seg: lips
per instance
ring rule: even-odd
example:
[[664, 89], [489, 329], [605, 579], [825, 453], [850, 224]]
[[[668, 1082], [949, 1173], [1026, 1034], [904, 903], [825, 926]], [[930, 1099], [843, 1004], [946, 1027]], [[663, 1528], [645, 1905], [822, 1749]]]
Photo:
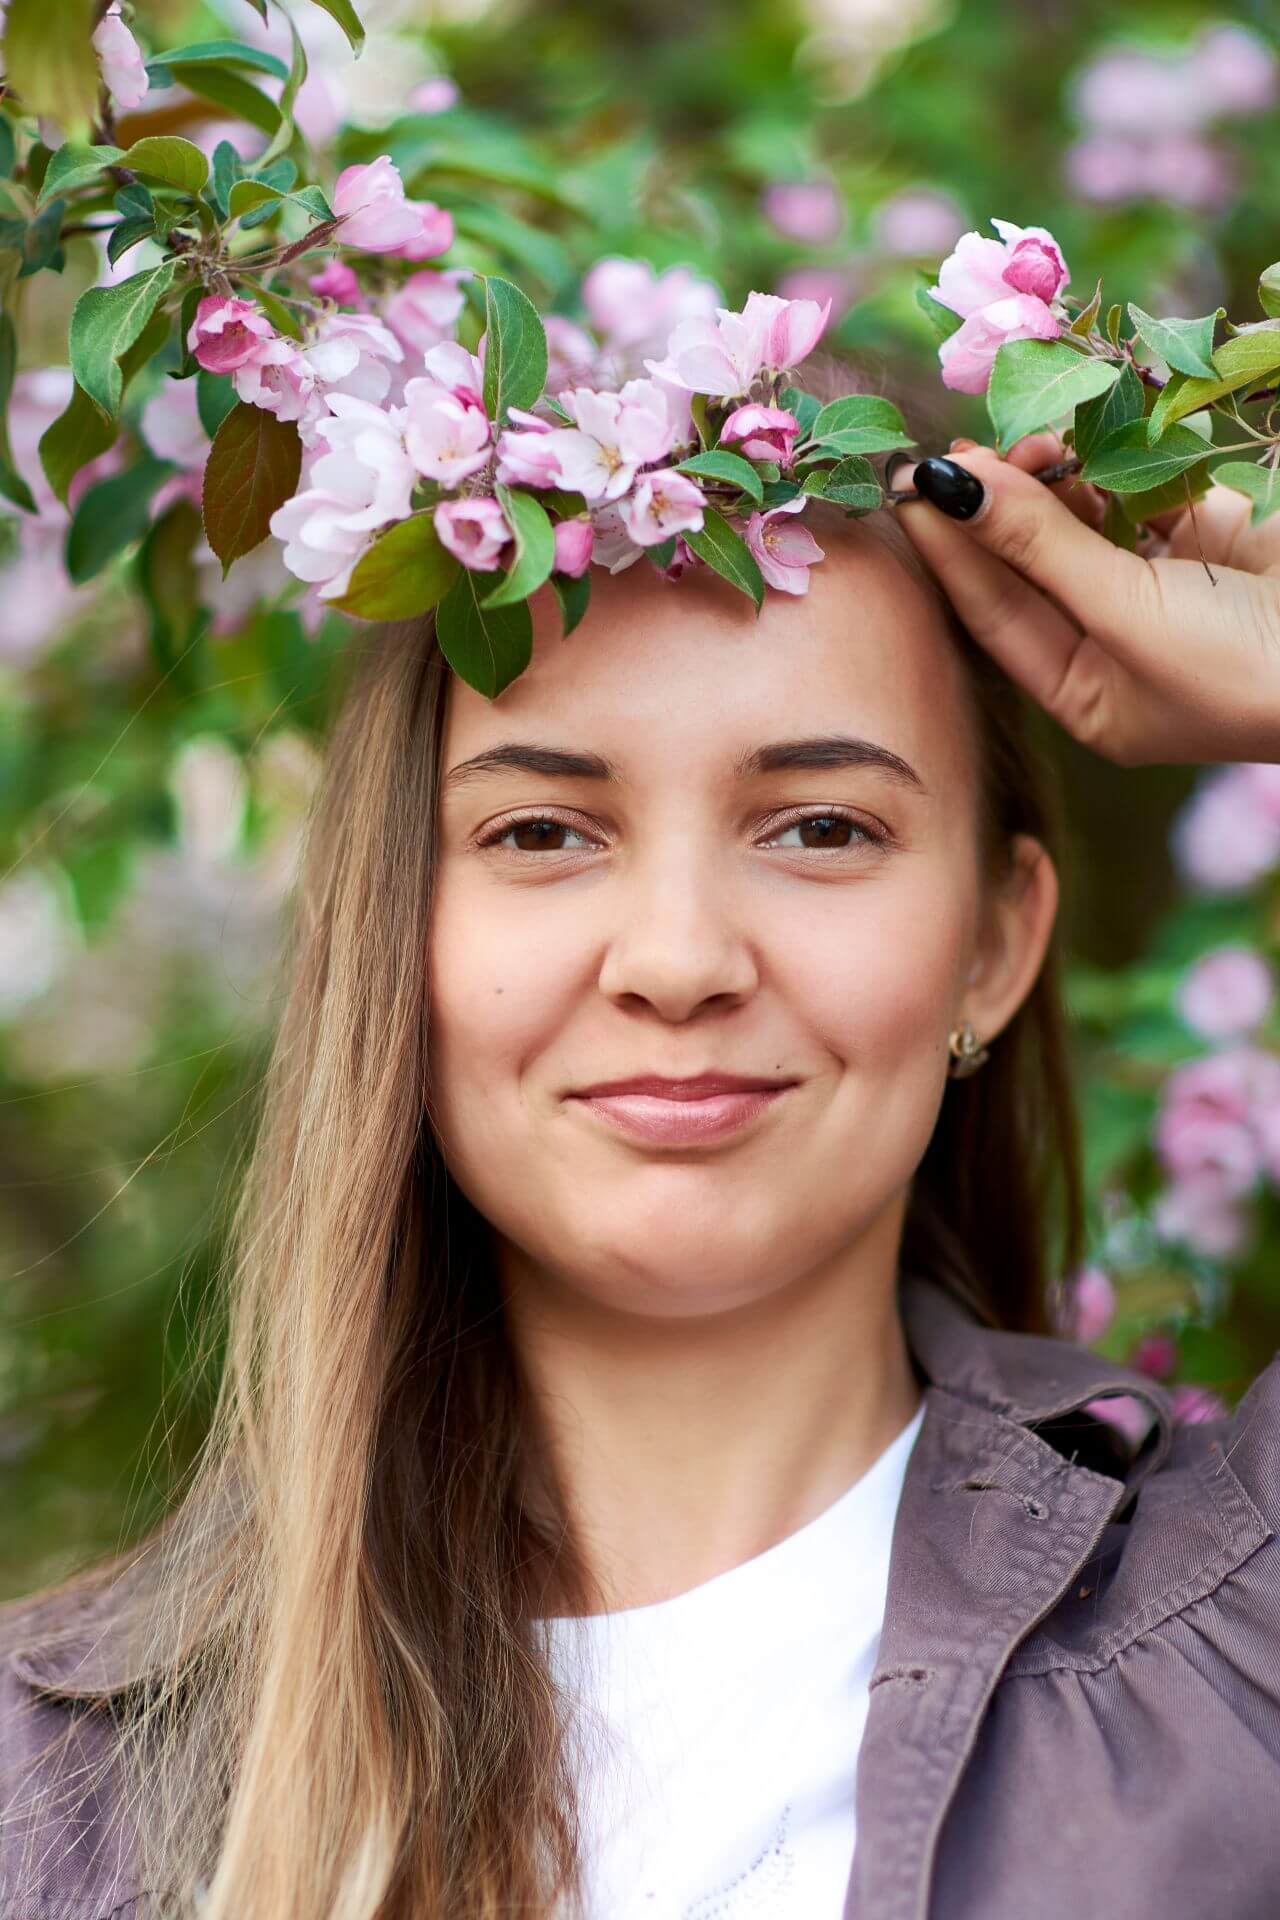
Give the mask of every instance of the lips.
[[696, 1101], [720, 1096], [773, 1091], [795, 1084], [793, 1080], [756, 1076], [741, 1076], [719, 1073], [707, 1073], [681, 1079], [672, 1079], [649, 1075], [639, 1076], [599, 1083], [574, 1091], [568, 1098], [593, 1098], [627, 1094], [647, 1095], [653, 1098], [676, 1101]]

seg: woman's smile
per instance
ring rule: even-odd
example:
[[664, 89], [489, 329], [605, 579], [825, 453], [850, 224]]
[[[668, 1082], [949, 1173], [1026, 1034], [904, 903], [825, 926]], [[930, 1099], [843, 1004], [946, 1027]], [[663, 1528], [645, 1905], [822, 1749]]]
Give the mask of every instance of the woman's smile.
[[594, 1093], [570, 1096], [575, 1105], [633, 1137], [655, 1145], [682, 1146], [713, 1142], [738, 1131], [767, 1112], [789, 1089], [786, 1085], [676, 1097], [644, 1092]]

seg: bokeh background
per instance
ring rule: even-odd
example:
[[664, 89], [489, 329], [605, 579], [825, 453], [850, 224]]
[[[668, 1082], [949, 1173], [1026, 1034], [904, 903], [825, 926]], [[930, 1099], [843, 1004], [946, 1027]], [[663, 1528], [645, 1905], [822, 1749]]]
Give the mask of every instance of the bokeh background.
[[[239, 563], [223, 585], [210, 555], [185, 587], [206, 617], [188, 632], [169, 615], [161, 539], [78, 587], [64, 566], [67, 515], [42, 484], [34, 444], [65, 398], [65, 327], [72, 300], [105, 271], [94, 239], [69, 239], [65, 269], [22, 282], [21, 364], [9, 420], [15, 460], [41, 501], [37, 517], [0, 513], [0, 1597], [26, 1590], [149, 1525], [198, 1444], [218, 1359], [200, 1332], [273, 1024], [277, 958], [306, 808], [320, 760], [345, 625], [299, 613], [273, 546]], [[332, 19], [298, 0], [311, 71], [297, 113], [323, 181], [349, 162], [391, 153], [411, 188], [454, 213], [457, 263], [517, 276], [544, 308], [581, 318], [577, 288], [591, 262], [614, 253], [709, 274], [736, 306], [752, 288], [835, 299], [830, 341], [902, 395], [928, 452], [961, 431], [989, 438], [981, 401], [945, 393], [915, 289], [962, 232], [997, 217], [1050, 227], [1066, 252], [1075, 295], [1137, 300], [1151, 312], [1256, 319], [1255, 280], [1280, 247], [1280, 61], [1272, 6], [1065, 0], [367, 0], [360, 61]], [[1043, 749], [1060, 763], [1072, 827], [1065, 910], [1086, 1125], [1091, 1247], [1073, 1331], [1169, 1382], [1184, 1419], [1233, 1403], [1280, 1343], [1280, 1027], [1272, 992], [1280, 931], [1280, 768], [1111, 768], [1043, 723]], [[137, 8], [133, 30], [148, 50], [225, 36], [288, 48], [277, 15], [266, 28], [246, 0], [154, 0]], [[156, 85], [120, 137], [178, 131], [209, 149], [229, 132], [207, 99]], [[197, 509], [170, 494], [169, 516]]]

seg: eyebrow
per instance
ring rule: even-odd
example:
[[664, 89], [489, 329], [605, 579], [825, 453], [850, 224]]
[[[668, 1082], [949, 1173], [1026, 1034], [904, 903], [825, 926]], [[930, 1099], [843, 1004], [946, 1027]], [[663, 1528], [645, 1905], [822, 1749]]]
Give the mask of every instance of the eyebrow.
[[[924, 793], [928, 791], [916, 770], [904, 758], [871, 741], [839, 734], [775, 742], [758, 747], [739, 758], [734, 769], [735, 778], [748, 779], [771, 773], [800, 770], [825, 771], [847, 768], [874, 768], [899, 785]], [[583, 778], [620, 782], [623, 777], [617, 764], [600, 755], [527, 742], [509, 741], [494, 746], [452, 767], [444, 778], [444, 789], [453, 790], [491, 773], [512, 770], [558, 778]]]

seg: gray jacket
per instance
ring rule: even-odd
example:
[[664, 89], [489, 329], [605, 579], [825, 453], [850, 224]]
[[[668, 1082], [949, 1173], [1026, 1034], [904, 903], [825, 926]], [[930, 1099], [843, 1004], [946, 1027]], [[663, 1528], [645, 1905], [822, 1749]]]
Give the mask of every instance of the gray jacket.
[[[857, 1773], [857, 1844], [843, 1920], [1278, 1920], [1280, 1893], [1280, 1354], [1259, 1378], [1229, 1421], [1176, 1427], [1161, 1388], [1066, 1341], [986, 1330], [933, 1281], [904, 1277], [901, 1302], [910, 1348], [926, 1384], [926, 1416], [908, 1465], [892, 1548], [886, 1616]], [[19, 1775], [0, 1834], [0, 1915], [10, 1920], [147, 1920], [151, 1904], [132, 1873], [128, 1841], [107, 1787], [34, 1826], [24, 1811], [49, 1734], [73, 1725], [76, 1746], [58, 1762], [58, 1787], [105, 1749], [105, 1716], [76, 1698], [112, 1677], [112, 1650], [87, 1614], [52, 1641], [0, 1637], [0, 1773]], [[1119, 1392], [1146, 1402], [1153, 1424], [1135, 1458], [1113, 1454], [1112, 1429], [1080, 1411], [1087, 1400]], [[19, 1894], [15, 1871], [25, 1851], [42, 1863], [35, 1889]]]

